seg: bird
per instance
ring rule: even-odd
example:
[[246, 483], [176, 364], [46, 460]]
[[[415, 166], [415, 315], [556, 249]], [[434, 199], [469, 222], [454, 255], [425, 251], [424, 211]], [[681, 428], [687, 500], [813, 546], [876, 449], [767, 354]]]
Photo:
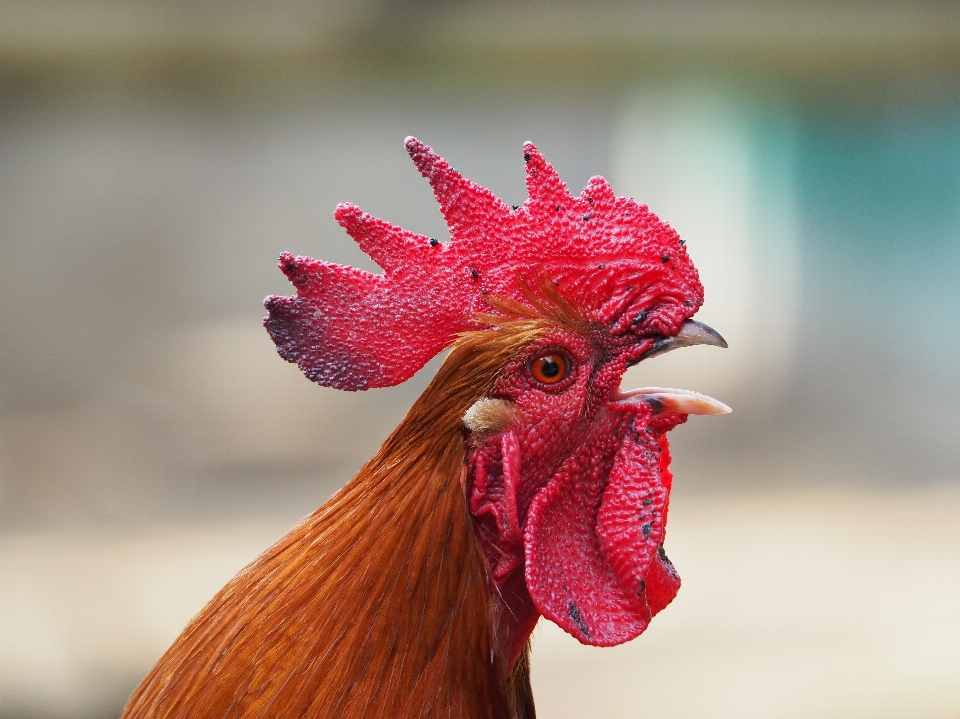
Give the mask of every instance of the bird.
[[374, 273], [284, 252], [278, 265], [296, 289], [296, 295], [267, 297], [264, 324], [280, 355], [320, 385], [352, 391], [399, 385], [446, 348], [445, 360], [400, 424], [350, 482], [239, 573], [194, 617], [134, 692], [124, 710], [125, 719], [168, 718], [342, 717], [348, 719], [534, 719], [535, 708], [529, 675], [531, 632], [543, 616], [586, 645], [612, 646], [637, 638], [678, 593], [680, 578], [663, 547], [672, 479], [667, 433], [693, 414], [724, 414], [729, 407], [697, 392], [655, 387], [623, 390], [620, 381], [627, 367], [677, 348], [699, 344], [727, 347], [717, 331], [691, 318], [703, 303], [703, 285], [678, 233], [643, 204], [620, 196], [598, 175], [575, 197], [532, 142], [523, 144], [528, 200], [515, 207], [468, 179], [417, 138], [409, 137], [404, 145], [421, 175], [429, 181], [451, 233], [444, 242], [404, 230], [346, 203], [336, 207], [335, 219], [383, 271]]

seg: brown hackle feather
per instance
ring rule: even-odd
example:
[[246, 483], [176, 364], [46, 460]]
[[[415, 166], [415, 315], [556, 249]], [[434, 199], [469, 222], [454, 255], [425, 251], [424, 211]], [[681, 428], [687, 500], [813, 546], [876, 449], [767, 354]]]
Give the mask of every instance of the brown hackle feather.
[[475, 539], [464, 491], [466, 445], [461, 418], [467, 409], [490, 390], [503, 366], [522, 348], [552, 328], [572, 321], [572, 309], [551, 296], [536, 315], [526, 312], [490, 319], [487, 328], [460, 334], [433, 381], [378, 452], [343, 489], [231, 580], [194, 618], [131, 697], [124, 714], [127, 719], [335, 717], [346, 719], [533, 719], [527, 648], [512, 668], [506, 666], [493, 633], [499, 604], [491, 594], [486, 564]]

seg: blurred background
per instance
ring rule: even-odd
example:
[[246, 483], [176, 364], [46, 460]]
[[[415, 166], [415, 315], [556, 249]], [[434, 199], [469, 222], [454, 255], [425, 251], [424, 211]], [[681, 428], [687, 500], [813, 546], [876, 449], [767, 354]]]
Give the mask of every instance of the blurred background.
[[403, 151], [403, 138], [413, 133], [510, 204], [525, 200], [521, 142], [532, 139], [576, 193], [596, 173], [610, 178], [617, 193], [646, 202], [684, 236], [707, 290], [700, 318], [725, 334], [731, 349], [690, 348], [631, 369], [624, 386], [665, 384], [709, 392], [735, 408], [730, 417], [693, 419], [672, 434], [676, 479], [668, 550], [685, 582], [679, 597], [638, 640], [614, 649], [585, 649], [551, 625], [538, 628], [534, 654], [535, 692], [541, 717], [954, 718], [960, 716], [960, 192], [960, 6], [954, 2], [508, 1], [382, 0], [136, 2], [0, 1], [0, 718], [116, 717], [129, 693], [187, 621], [225, 581], [351, 476], [404, 414], [436, 368], [437, 360], [402, 387], [354, 394], [319, 388], [278, 357], [261, 325], [263, 296], [293, 292], [275, 265], [282, 250], [375, 269], [331, 218], [340, 200], [430, 237], [448, 236], [429, 189]]

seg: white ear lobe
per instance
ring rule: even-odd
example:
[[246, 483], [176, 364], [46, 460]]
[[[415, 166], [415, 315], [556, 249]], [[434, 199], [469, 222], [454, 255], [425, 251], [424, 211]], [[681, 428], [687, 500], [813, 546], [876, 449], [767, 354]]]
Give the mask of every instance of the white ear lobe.
[[515, 419], [515, 404], [509, 401], [500, 399], [480, 398], [463, 415], [462, 422], [469, 431], [475, 434], [494, 434], [511, 425]]

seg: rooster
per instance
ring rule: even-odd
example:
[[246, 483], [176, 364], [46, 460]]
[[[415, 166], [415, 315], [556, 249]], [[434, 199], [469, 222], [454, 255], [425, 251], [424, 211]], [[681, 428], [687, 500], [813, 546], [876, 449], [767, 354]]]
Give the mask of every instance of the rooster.
[[296, 297], [267, 297], [265, 325], [282, 356], [319, 384], [352, 391], [401, 384], [446, 346], [450, 351], [431, 383], [378, 452], [345, 487], [231, 580], [188, 625], [130, 698], [124, 717], [283, 717], [529, 719], [535, 716], [529, 677], [529, 635], [544, 615], [585, 645], [611, 646], [636, 638], [675, 596], [681, 582], [663, 547], [672, 476], [666, 433], [692, 414], [721, 414], [727, 406], [694, 392], [660, 388], [621, 391], [620, 380], [629, 365], [693, 343], [727, 346], [718, 333], [691, 318], [703, 302], [703, 289], [681, 238], [645, 206], [615, 195], [606, 180], [595, 176], [575, 198], [531, 142], [523, 145], [529, 199], [514, 208], [465, 178], [418, 139], [408, 137], [405, 148], [434, 191], [452, 235], [448, 243], [403, 231], [346, 203], [337, 207], [335, 218], [383, 270], [381, 275], [284, 253], [279, 266], [296, 288]]

